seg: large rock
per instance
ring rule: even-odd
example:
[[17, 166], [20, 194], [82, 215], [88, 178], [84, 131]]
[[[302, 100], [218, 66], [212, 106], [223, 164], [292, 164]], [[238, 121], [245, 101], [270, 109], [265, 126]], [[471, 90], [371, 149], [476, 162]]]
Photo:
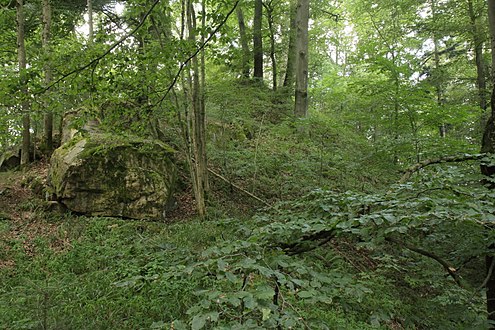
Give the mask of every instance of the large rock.
[[171, 158], [173, 151], [170, 147], [160, 142], [99, 133], [93, 133], [85, 137], [76, 136], [64, 144], [53, 153], [49, 173], [49, 186], [56, 199], [70, 210], [75, 212], [97, 216], [111, 216], [138, 219], [163, 219], [170, 201], [176, 177], [176, 171]]

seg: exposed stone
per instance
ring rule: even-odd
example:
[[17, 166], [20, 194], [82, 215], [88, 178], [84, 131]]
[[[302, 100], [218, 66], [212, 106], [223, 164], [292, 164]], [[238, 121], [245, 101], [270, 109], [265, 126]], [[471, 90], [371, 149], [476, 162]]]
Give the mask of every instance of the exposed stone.
[[0, 155], [0, 171], [7, 171], [12, 170], [20, 166], [20, 150], [21, 149], [17, 148], [16, 149], [12, 149], [7, 151]]
[[57, 149], [52, 156], [48, 179], [51, 192], [58, 201], [74, 212], [96, 216], [109, 216], [139, 219], [163, 219], [168, 205], [171, 199], [172, 192], [176, 178], [176, 171], [171, 158], [173, 150], [165, 144], [158, 141], [145, 140], [134, 137], [125, 137], [93, 132], [87, 136], [76, 136]]

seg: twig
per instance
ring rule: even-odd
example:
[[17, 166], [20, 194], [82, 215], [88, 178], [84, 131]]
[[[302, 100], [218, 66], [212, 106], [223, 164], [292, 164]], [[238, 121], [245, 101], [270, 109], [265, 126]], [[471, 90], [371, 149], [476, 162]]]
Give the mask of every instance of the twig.
[[408, 181], [412, 175], [414, 173], [420, 170], [425, 167], [430, 165], [442, 163], [461, 162], [471, 160], [478, 160], [488, 155], [485, 153], [482, 154], [471, 154], [448, 156], [439, 158], [429, 159], [422, 161], [411, 166], [406, 169], [403, 175], [399, 181], [399, 183], [404, 183]]
[[460, 281], [459, 275], [457, 273], [457, 269], [444, 260], [440, 257], [433, 253], [417, 247], [410, 244], [389, 236], [390, 237], [386, 237], [386, 240], [392, 242], [409, 250], [417, 253], [434, 260], [441, 264], [444, 268], [454, 280], [459, 287], [463, 287]]
[[209, 172], [218, 178], [229, 184], [233, 187], [247, 195], [252, 198], [262, 203], [268, 207], [272, 209], [272, 205], [250, 192], [244, 189], [232, 182], [227, 179], [218, 173], [211, 169], [208, 169], [208, 173]]
[[120, 39], [112, 45], [103, 53], [85, 65], [82, 66], [73, 70], [68, 73], [64, 74], [58, 79], [51, 84], [41, 90], [41, 91], [34, 93], [36, 95], [41, 94], [51, 89], [55, 85], [72, 75], [82, 71], [94, 65], [96, 66], [104, 57], [111, 53], [111, 51], [115, 49], [127, 39], [131, 36], [135, 34], [141, 27], [149, 16], [159, 2], [161, 0], [155, 0], [155, 1], [143, 17], [137, 26], [130, 32], [125, 35]]

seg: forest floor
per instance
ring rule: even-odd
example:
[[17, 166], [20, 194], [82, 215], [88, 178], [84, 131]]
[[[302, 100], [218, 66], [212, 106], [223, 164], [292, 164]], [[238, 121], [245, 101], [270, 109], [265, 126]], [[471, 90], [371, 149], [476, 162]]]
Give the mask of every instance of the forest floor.
[[[71, 244], [68, 234], [63, 232], [64, 222], [57, 219], [65, 215], [56, 204], [46, 203], [44, 196], [49, 164], [45, 161], [37, 161], [24, 171], [16, 171], [0, 172], [0, 251], [4, 251], [0, 255], [0, 268], [10, 268], [15, 267], [15, 260], [10, 258], [12, 246], [5, 242], [18, 242], [26, 256], [33, 257], [36, 253], [36, 242], [49, 240], [51, 249], [57, 253], [70, 248]], [[177, 205], [173, 211], [168, 214], [167, 222], [174, 223], [195, 217], [194, 201], [190, 192], [184, 191], [175, 196]]]
[[[42, 197], [36, 194], [36, 188], [41, 193], [40, 185], [46, 181], [47, 167], [45, 162], [39, 162], [32, 165], [26, 172], [17, 171], [0, 173], [0, 229], [0, 248], [3, 252], [1, 257], [10, 256], [9, 250], [13, 248], [4, 242], [14, 241], [18, 242], [23, 249], [25, 254], [32, 257], [36, 252], [36, 241], [41, 238], [54, 237], [59, 230], [60, 223], [46, 221], [45, 217], [40, 217], [39, 214], [45, 212], [47, 205], [42, 203], [43, 201]], [[55, 251], [65, 250], [70, 244], [69, 240], [58, 234], [59, 239], [51, 241], [50, 247]], [[15, 261], [8, 258], [0, 258], [0, 268], [5, 267], [15, 267]]]

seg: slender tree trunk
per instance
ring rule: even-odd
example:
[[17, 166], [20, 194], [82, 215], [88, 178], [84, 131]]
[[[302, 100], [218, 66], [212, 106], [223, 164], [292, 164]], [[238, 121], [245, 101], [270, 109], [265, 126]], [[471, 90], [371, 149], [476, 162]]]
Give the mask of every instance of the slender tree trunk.
[[262, 26], [263, 4], [263, 0], [255, 0], [255, 7], [253, 25], [253, 40], [254, 62], [254, 77], [256, 80], [263, 81], [263, 56], [262, 33]]
[[308, 36], [309, 14], [309, 0], [299, 0], [297, 7], [297, 35], [296, 42], [297, 56], [296, 79], [295, 102], [295, 107], [294, 112], [297, 117], [304, 117], [307, 115], [308, 107], [308, 91], [307, 93], [308, 85]]
[[[205, 51], [205, 47], [201, 51], [201, 72], [200, 95], [200, 111], [199, 126], [200, 130], [199, 135], [201, 136], [200, 143], [200, 156], [199, 158], [202, 163], [200, 166], [203, 173], [203, 185], [206, 196], [209, 191], [209, 185], [207, 164], [206, 143], [206, 94], [205, 90], [206, 86], [206, 74]], [[201, 44], [204, 44], [206, 39], [206, 1], [202, 0], [201, 6], [202, 4], [201, 35]]]
[[269, 29], [270, 35], [270, 57], [272, 65], [272, 85], [273, 91], [277, 91], [277, 83], [278, 77], [277, 70], [275, 42], [275, 35], [274, 22], [273, 13], [272, 0], [270, 2], [264, 5], [266, 10]]
[[485, 112], [487, 108], [487, 89], [485, 75], [485, 66], [483, 62], [483, 51], [484, 39], [480, 31], [478, 24], [478, 18], [474, 10], [473, 4], [473, 0], [468, 0], [468, 12], [470, 19], [474, 46], [475, 56], [475, 60], [477, 71], [477, 83], [479, 98], [479, 105], [481, 109]]
[[18, 61], [20, 76], [21, 103], [21, 108], [23, 113], [23, 117], [22, 121], [23, 125], [22, 134], [21, 161], [21, 166], [24, 166], [30, 162], [30, 146], [31, 142], [30, 129], [30, 120], [27, 81], [26, 70], [27, 64], [25, 46], [25, 28], [24, 5], [24, 0], [16, 0], [16, 11], [17, 33], [17, 45]]
[[[192, 64], [191, 89], [191, 112], [190, 116], [191, 138], [191, 171], [193, 183], [193, 187], [198, 213], [201, 218], [206, 218], [206, 209], [207, 171], [206, 163], [205, 136], [205, 114], [201, 105], [201, 91], [198, 60], [195, 56], [191, 62]], [[190, 41], [196, 41], [196, 17], [192, 1], [189, 1], [187, 8], [187, 20], [189, 36]]]
[[[51, 24], [51, 5], [50, 0], [42, 0], [43, 5], [42, 12], [43, 29], [42, 30], [42, 46], [46, 59], [44, 66], [44, 80], [45, 86], [49, 86], [52, 81], [52, 72], [50, 62], [50, 56]], [[50, 155], [53, 149], [53, 113], [51, 109], [49, 109], [50, 105], [47, 103], [45, 103], [44, 128], [44, 143], [46, 150], [47, 154]]]
[[284, 87], [293, 87], [295, 72], [296, 47], [296, 28], [297, 30], [296, 22], [297, 8], [296, 4], [296, 0], [290, 0], [290, 17], [289, 38], [287, 55], [287, 59], [285, 76], [283, 84]]
[[236, 7], [236, 11], [238, 22], [242, 52], [243, 53], [242, 58], [242, 76], [248, 80], [250, 76], [250, 65], [249, 67], [250, 52], [246, 30], [246, 27], [243, 12], [240, 6]]
[[94, 37], [94, 33], [93, 14], [93, 0], [87, 0], [88, 20], [88, 26], [89, 32], [88, 39], [90, 44], [93, 43]]
[[[484, 152], [495, 153], [495, 124], [494, 120], [495, 116], [495, 38], [495, 0], [488, 0], [488, 15], [491, 40], [492, 62], [492, 79], [493, 89], [491, 97], [491, 115], [487, 123], [483, 137], [481, 151]], [[488, 320], [495, 322], [495, 271], [492, 271], [486, 285], [486, 295]], [[487, 275], [494, 261], [495, 247], [493, 244], [488, 248], [492, 254], [487, 255], [485, 261]], [[495, 167], [491, 166], [482, 165], [481, 170], [484, 175], [491, 176], [495, 175]], [[486, 230], [494, 230], [494, 228], [489, 228]], [[495, 329], [495, 327], [491, 325], [491, 329]], [[492, 189], [495, 188], [492, 184]]]
[[[435, 74], [433, 84], [435, 88], [437, 99], [437, 105], [442, 108], [444, 104], [444, 100], [441, 78], [442, 80], [441, 72], [438, 39], [437, 33], [434, 30], [433, 34], [434, 54]], [[441, 138], [445, 138], [447, 133], [446, 128], [447, 127], [445, 123], [441, 123], [439, 127], [439, 134]], [[432, 16], [435, 21], [437, 15], [436, 6], [436, 0], [431, 0], [431, 6]]]

